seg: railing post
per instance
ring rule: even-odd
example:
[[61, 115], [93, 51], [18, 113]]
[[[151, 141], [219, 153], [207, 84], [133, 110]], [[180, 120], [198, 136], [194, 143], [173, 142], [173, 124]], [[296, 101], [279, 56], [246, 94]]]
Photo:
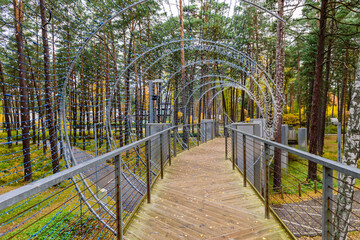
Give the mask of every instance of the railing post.
[[232, 162], [233, 170], [235, 170], [235, 133], [232, 129]]
[[189, 151], [190, 147], [190, 126], [186, 129], [188, 129], [187, 132], [187, 139], [186, 137], [187, 141], [187, 148]]
[[246, 135], [243, 134], [243, 170], [244, 180], [243, 184], [245, 188], [247, 185], [247, 174], [246, 159]]
[[331, 229], [332, 213], [331, 214], [332, 208], [332, 202], [331, 200], [333, 196], [332, 187], [333, 189], [333, 170], [324, 166], [323, 167], [323, 186], [322, 193], [323, 191], [322, 202], [322, 238], [323, 240], [327, 240], [332, 239]]
[[225, 143], [225, 158], [227, 161], [228, 157], [228, 152], [227, 145], [228, 137], [226, 133], [226, 129], [224, 127], [224, 131]]
[[197, 126], [197, 146], [199, 146], [200, 138], [200, 123], [198, 123]]
[[171, 128], [168, 132], [168, 147], [169, 161], [169, 166], [171, 166]]
[[97, 124], [94, 124], [94, 135], [95, 149], [95, 156], [98, 156], [97, 141]]
[[115, 167], [115, 171], [116, 191], [116, 238], [117, 240], [121, 240], [123, 239], [123, 235], [122, 216], [122, 211], [121, 192], [121, 173], [122, 169], [121, 168], [121, 164], [119, 156], [117, 156], [114, 159]]
[[177, 127], [175, 127], [173, 131], [174, 135], [174, 147], [173, 145], [174, 151], [174, 157], [176, 157], [177, 153]]
[[150, 147], [150, 140], [149, 140], [147, 141], [146, 142], [146, 169], [147, 191], [147, 203], [150, 203], [151, 201], [151, 189], [150, 176], [151, 178], [150, 171], [150, 155], [149, 151]]
[[204, 141], [206, 144], [207, 140], [207, 124], [205, 121], [204, 125], [205, 125], [204, 129], [205, 135], [205, 139]]
[[211, 140], [215, 139], [214, 138], [214, 134], [215, 128], [214, 126], [215, 122], [212, 122], [211, 127]]
[[161, 175], [161, 179], [163, 179], [163, 142], [162, 144], [163, 140], [162, 134], [160, 134], [160, 166], [161, 164], [160, 169]]
[[270, 150], [269, 145], [265, 143], [265, 180], [265, 216], [268, 220], [270, 217], [269, 198], [269, 166]]

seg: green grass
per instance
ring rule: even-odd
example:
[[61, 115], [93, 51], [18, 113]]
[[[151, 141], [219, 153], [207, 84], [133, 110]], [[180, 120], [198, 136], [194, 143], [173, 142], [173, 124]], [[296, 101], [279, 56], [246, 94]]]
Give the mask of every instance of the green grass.
[[[316, 185], [317, 189], [317, 193], [315, 193], [315, 182], [307, 179], [308, 165], [308, 160], [303, 159], [293, 154], [289, 153], [289, 161], [288, 172], [282, 171], [282, 188], [284, 199], [281, 199], [281, 193], [278, 191], [273, 191], [273, 180], [272, 173], [270, 176], [271, 194], [277, 196], [277, 200], [280, 203], [284, 203], [290, 199], [300, 201], [312, 198], [313, 197], [321, 197], [322, 187], [322, 165], [317, 165], [318, 172]], [[323, 157], [337, 162], [337, 136], [331, 135], [333, 136], [325, 136], [324, 152]], [[338, 181], [334, 178], [333, 185], [335, 190], [338, 186]], [[301, 190], [301, 199], [297, 197], [291, 195], [295, 195], [299, 196], [299, 183]], [[355, 185], [360, 186], [360, 180], [356, 178]], [[333, 176], [337, 178], [338, 174], [338, 171], [333, 171]], [[273, 162], [271, 167], [273, 169]]]

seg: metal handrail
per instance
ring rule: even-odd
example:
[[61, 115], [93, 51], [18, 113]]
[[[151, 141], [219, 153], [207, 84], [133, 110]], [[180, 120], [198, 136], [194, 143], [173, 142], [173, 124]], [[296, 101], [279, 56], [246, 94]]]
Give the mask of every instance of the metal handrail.
[[122, 147], [112, 151], [96, 157], [92, 159], [69, 168], [62, 171], [39, 180], [33, 182], [4, 194], [0, 195], [0, 211], [28, 198], [35, 194], [43, 191], [72, 177], [92, 168], [96, 166], [100, 163], [118, 156], [122, 153], [127, 151], [144, 143], [162, 134], [169, 132], [177, 126], [173, 126], [164, 130]]
[[319, 156], [285, 145], [266, 139], [247, 133], [231, 127], [229, 126], [225, 126], [225, 128], [241, 134], [252, 138], [261, 142], [277, 148], [294, 154], [298, 156], [329, 168], [350, 176], [360, 179], [360, 169], [355, 168], [338, 162], [327, 159], [323, 157]]

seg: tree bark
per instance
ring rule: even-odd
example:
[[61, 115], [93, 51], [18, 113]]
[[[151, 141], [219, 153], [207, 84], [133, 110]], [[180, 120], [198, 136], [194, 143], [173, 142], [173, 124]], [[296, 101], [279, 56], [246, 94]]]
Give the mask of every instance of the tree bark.
[[50, 57], [48, 40], [47, 31], [47, 27], [46, 12], [44, 0], [40, 0], [40, 8], [41, 14], [42, 30], [43, 48], [44, 61], [45, 83], [45, 92], [46, 116], [47, 124], [49, 131], [49, 136], [51, 152], [52, 160], [53, 173], [56, 173], [60, 171], [59, 164], [57, 144], [57, 133], [55, 127], [53, 116], [52, 107], [52, 94], [50, 72], [51, 67], [50, 66]]
[[[275, 109], [276, 113], [274, 138], [276, 142], [281, 143], [281, 128], [282, 122], [283, 102], [282, 102], [284, 78], [284, 62], [283, 45], [283, 41], [284, 27], [282, 21], [278, 20], [277, 23], [277, 33], [276, 56], [276, 75], [275, 79], [276, 83], [275, 83], [279, 91], [276, 91], [275, 102]], [[274, 166], [274, 181], [273, 185], [275, 191], [281, 188], [281, 150], [275, 147]], [[283, 18], [284, 6], [284, 0], [278, 0], [278, 16]]]
[[[323, 64], [325, 52], [326, 27], [328, 0], [322, 0], [321, 3], [320, 17], [319, 34], [318, 41], [316, 62], [315, 69], [315, 76], [312, 95], [311, 114], [310, 137], [310, 141], [309, 152], [313, 154], [318, 154], [318, 132], [319, 128], [318, 123], [319, 118], [321, 90], [322, 80]], [[317, 172], [317, 163], [310, 161], [308, 163], [308, 174], [307, 179], [312, 180], [316, 180]]]
[[[356, 76], [354, 84], [352, 98], [350, 108], [350, 113], [347, 125], [348, 125], [348, 130], [346, 134], [346, 140], [344, 148], [344, 152], [342, 160], [342, 163], [356, 168], [360, 154], [359, 150], [360, 148], [360, 117], [359, 119], [360, 111], [360, 56], [359, 56]], [[334, 223], [334, 232], [335, 238], [340, 240], [347, 239], [347, 235], [349, 230], [349, 225], [350, 215], [352, 210], [352, 206], [354, 194], [354, 188], [355, 180], [353, 177], [342, 174], [340, 174], [339, 188], [337, 196], [337, 203], [335, 212]]]
[[12, 142], [11, 123], [10, 114], [11, 114], [9, 110], [10, 110], [9, 99], [8, 100], [9, 94], [7, 93], [7, 89], [5, 84], [5, 80], [3, 74], [3, 72], [2, 63], [0, 59], [0, 77], [2, 85], [3, 97], [3, 105], [4, 119], [5, 121], [4, 126], [6, 129], [7, 135], [8, 147], [11, 148], [12, 146]]
[[28, 100], [27, 80], [26, 71], [26, 67], [24, 51], [24, 45], [22, 29], [23, 15], [23, 0], [13, 0], [15, 21], [15, 33], [16, 37], [18, 54], [19, 72], [19, 77], [21, 100], [21, 117], [22, 139], [23, 147], [24, 169], [24, 180], [27, 182], [32, 181], [32, 173], [30, 153], [30, 144], [29, 125], [30, 121], [29, 117]]

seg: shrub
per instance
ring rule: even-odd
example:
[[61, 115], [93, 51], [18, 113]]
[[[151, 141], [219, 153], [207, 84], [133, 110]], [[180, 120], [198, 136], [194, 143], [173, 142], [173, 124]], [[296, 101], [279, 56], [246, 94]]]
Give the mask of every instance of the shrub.
[[283, 122], [284, 124], [293, 125], [298, 125], [299, 123], [299, 117], [293, 114], [284, 114], [283, 117]]

